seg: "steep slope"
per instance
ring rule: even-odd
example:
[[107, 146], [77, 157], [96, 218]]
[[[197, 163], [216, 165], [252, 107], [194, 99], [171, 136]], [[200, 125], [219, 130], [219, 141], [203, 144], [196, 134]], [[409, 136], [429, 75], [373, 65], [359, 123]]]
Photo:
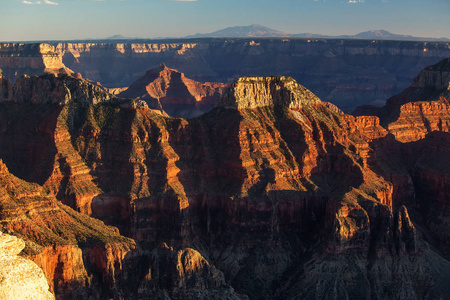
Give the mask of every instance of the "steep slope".
[[220, 83], [202, 83], [186, 78], [184, 74], [172, 69], [167, 68], [163, 63], [158, 68], [147, 71], [145, 75], [134, 83], [126, 90], [117, 95], [121, 97], [139, 99], [145, 101], [150, 108], [166, 112], [169, 116], [174, 117], [192, 118], [202, 114], [211, 110], [219, 100], [223, 90], [229, 85]]
[[[393, 186], [368, 167], [373, 159], [368, 142], [375, 138], [383, 138], [387, 133], [373, 117], [351, 117], [330, 109], [307, 90], [291, 79], [283, 77], [261, 78], [239, 79], [224, 96], [216, 109], [198, 118], [190, 120], [168, 119], [140, 110], [135, 111], [130, 125], [103, 127], [95, 135], [87, 134], [84, 128], [91, 128], [100, 122], [98, 118], [89, 119], [85, 117], [88, 110], [75, 116], [72, 134], [77, 151], [90, 159], [94, 176], [105, 187], [115, 186], [115, 191], [131, 206], [129, 215], [117, 208], [115, 222], [132, 221], [124, 226], [137, 241], [151, 248], [153, 241], [197, 249], [218, 266], [237, 290], [254, 298], [285, 297], [305, 284], [310, 292], [321, 283], [329, 268], [338, 268], [335, 276], [327, 277], [327, 284], [336, 285], [342, 293], [357, 296], [373, 293], [382, 298], [392, 294], [389, 277], [399, 276], [410, 289], [405, 295], [420, 296], [423, 290], [438, 295], [449, 295], [442, 281], [448, 273], [448, 262], [433, 251], [428, 251], [426, 243], [416, 236], [414, 225], [410, 222], [406, 208], [392, 202]], [[112, 157], [121, 156], [127, 131], [132, 133], [126, 142], [130, 159], [118, 162]], [[427, 266], [425, 271], [413, 268], [411, 279], [397, 269], [410, 268], [418, 261]], [[315, 296], [332, 297], [335, 291], [325, 288]], [[325, 267], [305, 273], [305, 267], [316, 263]], [[341, 271], [349, 275], [349, 282], [339, 280]], [[104, 198], [113, 202], [110, 191], [105, 190]], [[381, 293], [372, 289], [372, 285], [381, 285]], [[115, 155], [98, 155], [98, 149]], [[357, 261], [350, 268], [346, 267], [348, 261]], [[413, 276], [419, 276], [423, 281], [415, 281]], [[420, 260], [424, 253], [430, 259]], [[436, 270], [435, 261], [443, 267]], [[301, 283], [292, 286], [285, 281]]]
[[[102, 299], [129, 297], [146, 297], [154, 292], [158, 295], [169, 295], [178, 300], [201, 293], [207, 298], [214, 295], [223, 299], [241, 299], [230, 286], [226, 285], [223, 274], [211, 265], [199, 254], [184, 256], [181, 262], [187, 274], [179, 274], [176, 283], [168, 285], [152, 273], [158, 272], [158, 266], [150, 263], [150, 252], [135, 250], [135, 242], [120, 235], [117, 229], [106, 226], [101, 222], [85, 215], [90, 214], [101, 217], [111, 222], [125, 219], [124, 223], [116, 222], [125, 231], [131, 231], [131, 209], [130, 196], [140, 189], [127, 185], [134, 177], [126, 158], [131, 150], [127, 148], [132, 142], [129, 131], [139, 107], [142, 112], [156, 118], [162, 118], [135, 100], [120, 99], [106, 93], [100, 88], [82, 80], [71, 77], [46, 75], [39, 77], [24, 77], [16, 82], [13, 97], [1, 104], [2, 112], [0, 157], [21, 177], [40, 184], [25, 182], [10, 174], [5, 164], [0, 163], [1, 224], [6, 231], [22, 238], [27, 242], [26, 254], [42, 267], [52, 289], [59, 298], [67, 299], [92, 297]], [[97, 132], [102, 144], [95, 156], [83, 158], [75, 149], [80, 146], [71, 134], [76, 129], [88, 137]], [[80, 214], [56, 200], [55, 196], [60, 200], [85, 214]], [[85, 122], [96, 122], [80, 128], [80, 118]], [[96, 159], [103, 159], [98, 169], [94, 164]], [[118, 130], [126, 130], [125, 134], [114, 137]], [[203, 267], [195, 268], [196, 261], [200, 261]], [[183, 281], [188, 281], [182, 288], [177, 283]], [[173, 251], [191, 251], [181, 247]], [[162, 262], [173, 259], [169, 254]], [[120, 175], [116, 178], [110, 175], [115, 172]], [[191, 283], [194, 277], [200, 283]], [[155, 285], [155, 277], [157, 292], [151, 287]], [[172, 274], [171, 268], [166, 274]]]

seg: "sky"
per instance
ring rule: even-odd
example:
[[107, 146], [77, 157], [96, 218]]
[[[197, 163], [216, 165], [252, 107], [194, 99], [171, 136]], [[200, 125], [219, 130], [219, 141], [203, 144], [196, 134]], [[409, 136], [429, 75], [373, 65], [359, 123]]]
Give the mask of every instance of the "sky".
[[67, 40], [95, 38], [104, 38], [118, 34], [128, 37], [147, 38], [170, 37], [180, 37], [197, 33], [208, 33], [228, 27], [258, 24], [289, 33], [313, 33], [329, 35], [350, 35], [369, 30], [385, 29], [393, 33], [425, 37], [450, 37], [450, 19], [448, 15], [450, 8], [450, 0], [182, 0], [12, 0], [0, 0], [0, 41], [22, 41]]

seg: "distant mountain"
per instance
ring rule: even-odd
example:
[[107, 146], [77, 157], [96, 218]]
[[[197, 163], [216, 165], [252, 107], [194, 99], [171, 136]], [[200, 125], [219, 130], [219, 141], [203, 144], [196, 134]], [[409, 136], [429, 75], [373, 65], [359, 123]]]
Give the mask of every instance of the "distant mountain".
[[229, 38], [244, 37], [284, 37], [289, 35], [288, 33], [276, 30], [261, 25], [255, 24], [247, 26], [240, 26], [230, 27], [217, 31], [210, 33], [206, 33], [204, 34], [198, 33], [194, 35], [187, 36], [186, 38], [192, 38], [215, 37], [225, 37]]
[[131, 39], [128, 37], [126, 37], [122, 35], [118, 34], [119, 35], [114, 35], [106, 38], [106, 39], [111, 40], [118, 40], [127, 39]]
[[338, 36], [326, 35], [311, 33], [307, 33], [291, 34], [266, 27], [261, 25], [254, 24], [247, 26], [240, 26], [230, 27], [210, 33], [206, 33], [204, 34], [198, 33], [194, 35], [187, 36], [184, 38], [207, 38], [220, 37], [224, 38], [255, 37], [280, 37], [303, 38], [339, 39], [364, 39], [387, 40], [400, 40], [423, 41], [450, 41], [450, 39], [444, 37], [440, 38], [430, 37], [417, 37], [409, 35], [394, 34], [382, 29], [380, 30], [372, 30], [359, 33], [355, 35], [342, 35]]
[[354, 37], [352, 38], [371, 39], [397, 39], [395, 40], [402, 39], [417, 39], [417, 37], [414, 37], [410, 35], [406, 35], [394, 34], [389, 32], [385, 30], [369, 30], [371, 31], [367, 31], [359, 33], [351, 37]]
[[381, 29], [382, 30], [372, 30], [359, 33], [355, 35], [342, 35], [338, 36], [324, 35], [311, 33], [289, 34], [288, 37], [299, 38], [314, 38], [337, 39], [357, 39], [380, 40], [389, 40], [424, 41], [450, 41], [450, 39], [444, 37], [440, 38], [430, 37], [416, 37], [411, 35], [407, 35], [395, 34], [385, 30]]

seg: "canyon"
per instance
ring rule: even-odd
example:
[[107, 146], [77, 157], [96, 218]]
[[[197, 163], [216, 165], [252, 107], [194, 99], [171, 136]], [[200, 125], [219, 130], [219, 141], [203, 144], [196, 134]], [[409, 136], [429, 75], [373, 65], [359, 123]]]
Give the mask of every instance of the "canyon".
[[[385, 107], [364, 106], [350, 116], [289, 76], [263, 76], [265, 71], [236, 79], [230, 84], [205, 84], [188, 79], [183, 73], [162, 65], [145, 73], [122, 73], [135, 81], [128, 89], [111, 91], [99, 73], [84, 73], [77, 67], [101, 61], [98, 51], [108, 49], [125, 65], [129, 52], [136, 56], [135, 67], [149, 69], [144, 57], [158, 60], [178, 48], [179, 56], [192, 55], [184, 64], [196, 66], [198, 45], [181, 49], [176, 45], [145, 48], [111, 45], [90, 45], [58, 44], [47, 50], [58, 58], [53, 67], [42, 60], [42, 48], [13, 73], [13, 65], [5, 67], [6, 56], [1, 51], [0, 115], [0, 231], [23, 240], [25, 247], [21, 254], [41, 268], [49, 289], [57, 299], [256, 299], [444, 299], [450, 297], [450, 247], [448, 236], [450, 229], [449, 181], [450, 121], [449, 60], [445, 59], [418, 72], [410, 87], [386, 101]], [[353, 55], [373, 53], [380, 60], [390, 56], [380, 45], [409, 45], [401, 42], [376, 43], [373, 48], [355, 49]], [[412, 68], [424, 62], [424, 49], [406, 48], [391, 51], [407, 56]], [[173, 110], [164, 107], [164, 99], [180, 104], [180, 99], [190, 99], [191, 109]], [[196, 105], [208, 96], [214, 96], [214, 106], [202, 111]], [[430, 43], [427, 52], [446, 54], [443, 43]], [[47, 73], [39, 76], [18, 76], [38, 60], [33, 71]], [[187, 119], [167, 116], [180, 111], [199, 114]], [[306, 45], [307, 41], [288, 40], [287, 47]], [[266, 49], [283, 41], [260, 40]], [[73, 54], [73, 64], [68, 63], [64, 50]], [[120, 76], [110, 69], [103, 74]], [[246, 40], [235, 40], [236, 48]], [[157, 99], [163, 108], [152, 106]], [[25, 44], [11, 52], [29, 47]], [[344, 42], [341, 51], [349, 51]]]
[[125, 42], [97, 41], [57, 42], [34, 44], [0, 43], [0, 66], [5, 76], [13, 82], [22, 75], [40, 75], [44, 69], [55, 70], [62, 68], [78, 73], [83, 77], [109, 88], [126, 88], [146, 74], [147, 70], [156, 68], [162, 63], [185, 74], [189, 78], [201, 82], [216, 82], [231, 83], [241, 76], [266, 76], [277, 75], [290, 76], [308, 88], [321, 99], [332, 103], [348, 113], [358, 106], [369, 104], [382, 106], [386, 99], [408, 87], [412, 79], [424, 68], [450, 56], [450, 47], [448, 42], [391, 41], [367, 40], [271, 38], [259, 38], [211, 39], [159, 40], [153, 41], [138, 40]]

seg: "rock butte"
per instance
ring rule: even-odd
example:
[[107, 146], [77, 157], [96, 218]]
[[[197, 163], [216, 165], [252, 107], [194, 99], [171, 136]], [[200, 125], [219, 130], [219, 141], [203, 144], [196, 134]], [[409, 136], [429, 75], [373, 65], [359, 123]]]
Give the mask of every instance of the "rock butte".
[[[448, 85], [425, 80], [427, 87], [413, 86], [414, 95], [427, 95], [427, 98], [407, 100], [408, 90], [386, 102], [399, 108], [397, 114], [379, 110], [377, 116], [351, 116], [324, 102], [291, 78], [281, 76], [240, 78], [227, 89], [214, 109], [193, 119], [171, 118], [155, 113], [140, 101], [117, 98], [95, 84], [67, 75], [19, 78], [0, 104], [0, 185], [1, 225], [7, 232], [26, 240], [25, 254], [42, 268], [52, 290], [62, 300], [76, 297], [202, 299], [366, 299], [369, 295], [375, 299], [449, 298], [450, 292], [449, 208], [448, 200], [450, 139], [447, 126]], [[426, 69], [427, 74], [444, 73], [446, 69], [439, 64]], [[401, 109], [408, 106], [421, 105], [419, 109]]]
[[202, 83], [186, 78], [184, 74], [172, 69], [167, 68], [163, 63], [158, 68], [147, 71], [145, 75], [130, 86], [119, 93], [118, 96], [126, 98], [132, 98], [145, 101], [150, 108], [161, 111], [172, 117], [178, 117], [189, 118], [196, 117], [211, 110], [219, 100], [224, 90], [229, 84], [217, 83]]

